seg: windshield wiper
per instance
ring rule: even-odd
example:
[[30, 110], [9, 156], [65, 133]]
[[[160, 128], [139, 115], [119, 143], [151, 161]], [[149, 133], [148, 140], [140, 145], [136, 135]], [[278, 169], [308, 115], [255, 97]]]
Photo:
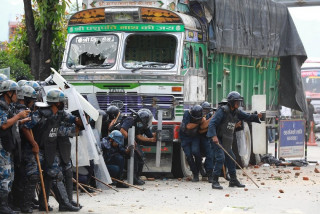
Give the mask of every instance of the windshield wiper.
[[131, 70], [132, 74], [133, 73], [138, 70], [142, 69], [148, 66], [161, 65], [167, 65], [168, 63], [153, 62], [148, 62], [150, 63], [143, 63], [142, 62], [141, 67], [138, 67]]
[[113, 65], [114, 64], [108, 63], [104, 63], [99, 66], [104, 67], [109, 67]]
[[84, 69], [88, 68], [99, 67], [109, 67], [113, 65], [109, 63], [105, 63], [103, 64], [90, 64], [85, 66], [77, 67], [73, 70], [76, 72], [77, 72]]

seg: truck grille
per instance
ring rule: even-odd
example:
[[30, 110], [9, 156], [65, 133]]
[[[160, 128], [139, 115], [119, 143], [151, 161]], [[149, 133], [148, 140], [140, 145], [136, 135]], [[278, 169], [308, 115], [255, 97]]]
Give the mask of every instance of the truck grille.
[[137, 111], [142, 108], [146, 108], [150, 110], [153, 114], [155, 117], [157, 108], [173, 108], [174, 102], [174, 96], [170, 95], [166, 96], [148, 96], [133, 94], [97, 94], [97, 99], [101, 109], [105, 110], [111, 105], [115, 103], [123, 103], [123, 107], [121, 109], [122, 113], [126, 114], [130, 114], [131, 113], [130, 108], [136, 111]]

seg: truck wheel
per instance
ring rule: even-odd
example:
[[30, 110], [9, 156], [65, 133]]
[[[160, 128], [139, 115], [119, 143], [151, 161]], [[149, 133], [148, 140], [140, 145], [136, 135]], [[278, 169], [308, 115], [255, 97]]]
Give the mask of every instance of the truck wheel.
[[176, 178], [180, 178], [188, 176], [190, 176], [192, 173], [188, 164], [184, 153], [180, 143], [173, 143], [173, 152], [172, 165], [172, 169], [171, 171], [174, 177]]

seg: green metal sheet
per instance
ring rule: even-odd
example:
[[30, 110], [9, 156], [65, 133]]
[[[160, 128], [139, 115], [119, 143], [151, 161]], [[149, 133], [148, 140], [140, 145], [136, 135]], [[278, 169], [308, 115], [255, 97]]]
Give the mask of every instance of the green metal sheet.
[[252, 95], [266, 94], [267, 100], [267, 110], [273, 110], [277, 109], [278, 101], [279, 69], [280, 67], [278, 58], [253, 58], [221, 53], [213, 53], [208, 58], [208, 99], [215, 107], [224, 98], [225, 98], [230, 91], [238, 91], [244, 98], [244, 110], [250, 110], [252, 105], [251, 100]]

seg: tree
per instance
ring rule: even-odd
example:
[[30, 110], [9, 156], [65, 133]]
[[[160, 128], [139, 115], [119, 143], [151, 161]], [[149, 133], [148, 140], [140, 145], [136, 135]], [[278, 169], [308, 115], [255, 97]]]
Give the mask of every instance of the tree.
[[[53, 63], [60, 56], [55, 52], [64, 49], [60, 45], [56, 46], [55, 44], [63, 42], [66, 34], [65, 18], [66, 7], [70, 0], [32, 0], [32, 2], [29, 0], [24, 0], [25, 19], [24, 17], [29, 49], [30, 59], [31, 72], [34, 77], [39, 80], [43, 80], [49, 76], [51, 72], [50, 69]], [[58, 40], [60, 42], [54, 43], [54, 39]], [[54, 55], [51, 54], [55, 51]]]

